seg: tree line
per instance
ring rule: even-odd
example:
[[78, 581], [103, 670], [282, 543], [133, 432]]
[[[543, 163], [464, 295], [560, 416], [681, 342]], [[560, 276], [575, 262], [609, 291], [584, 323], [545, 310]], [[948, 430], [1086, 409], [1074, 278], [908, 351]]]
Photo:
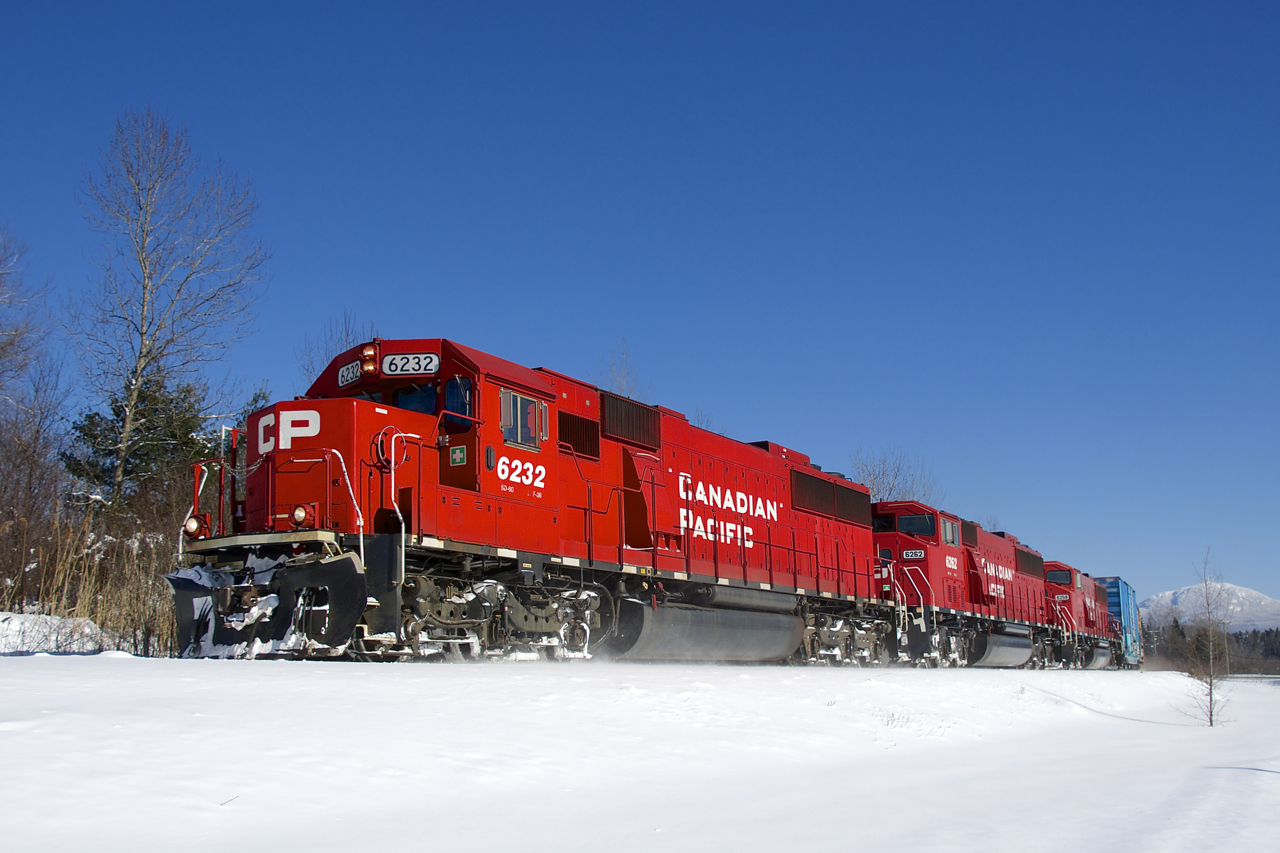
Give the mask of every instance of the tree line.
[[[1195, 674], [1206, 669], [1209, 640], [1209, 626], [1202, 621], [1185, 624], [1176, 616], [1166, 623], [1144, 625], [1144, 645], [1154, 661]], [[1215, 652], [1215, 659], [1226, 674], [1280, 674], [1280, 629], [1222, 633], [1220, 646]]]
[[[79, 201], [94, 244], [89, 248], [95, 274], [86, 290], [55, 305], [49, 285], [35, 286], [26, 279], [26, 247], [8, 224], [0, 227], [0, 610], [96, 623], [99, 644], [142, 654], [168, 654], [172, 649], [173, 623], [164, 573], [172, 569], [181, 526], [191, 509], [192, 464], [219, 455], [219, 423], [266, 398], [260, 390], [246, 400], [210, 369], [251, 329], [255, 293], [264, 280], [270, 252], [254, 234], [259, 207], [251, 184], [220, 161], [206, 162], [195, 153], [186, 127], [150, 108], [120, 114], [95, 169], [86, 176]], [[59, 649], [59, 637], [43, 644]]]

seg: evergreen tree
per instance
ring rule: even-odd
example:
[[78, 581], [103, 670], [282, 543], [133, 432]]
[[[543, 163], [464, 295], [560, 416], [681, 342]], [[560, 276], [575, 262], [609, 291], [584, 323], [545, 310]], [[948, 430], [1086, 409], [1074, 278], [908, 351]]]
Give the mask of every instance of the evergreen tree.
[[[120, 399], [112, 399], [106, 411], [85, 411], [71, 426], [75, 447], [61, 456], [69, 474], [91, 487], [102, 501], [125, 513], [167, 526], [181, 523], [180, 517], [175, 523], [171, 517], [189, 502], [192, 479], [191, 463], [217, 455], [217, 437], [206, 428], [204, 387], [189, 382], [170, 389], [159, 377], [144, 380], [136, 396], [129, 453], [122, 460], [119, 456], [125, 424], [126, 407]], [[117, 492], [117, 472], [122, 472]]]

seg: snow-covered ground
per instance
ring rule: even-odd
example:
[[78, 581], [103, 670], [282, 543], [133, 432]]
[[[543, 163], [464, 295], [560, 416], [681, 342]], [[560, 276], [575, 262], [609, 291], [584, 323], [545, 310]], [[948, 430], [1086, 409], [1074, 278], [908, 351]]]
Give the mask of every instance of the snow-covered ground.
[[442, 665], [149, 660], [112, 653], [88, 657], [42, 655], [0, 658], [0, 845], [7, 850], [521, 850], [525, 851], [1058, 850], [1274, 850], [1280, 804], [1280, 681], [1232, 683], [1227, 725], [1210, 729], [1190, 718], [1192, 681], [1174, 673], [879, 670], [599, 663]]

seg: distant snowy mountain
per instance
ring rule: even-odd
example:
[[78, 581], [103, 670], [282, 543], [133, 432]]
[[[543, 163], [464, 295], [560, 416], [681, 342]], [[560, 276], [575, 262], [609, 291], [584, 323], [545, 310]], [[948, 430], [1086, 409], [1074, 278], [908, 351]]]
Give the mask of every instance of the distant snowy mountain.
[[[1221, 588], [1222, 596], [1221, 604], [1225, 620], [1233, 632], [1280, 628], [1280, 602], [1254, 590], [1226, 583], [1214, 585]], [[1177, 590], [1163, 592], [1143, 600], [1139, 605], [1144, 621], [1161, 623], [1176, 615], [1181, 622], [1195, 621], [1203, 618], [1205, 609], [1203, 591], [1198, 584]]]

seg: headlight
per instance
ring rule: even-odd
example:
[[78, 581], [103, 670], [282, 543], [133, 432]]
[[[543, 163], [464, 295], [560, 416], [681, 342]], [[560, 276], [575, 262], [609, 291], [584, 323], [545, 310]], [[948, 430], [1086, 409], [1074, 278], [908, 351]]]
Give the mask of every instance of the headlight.
[[360, 373], [367, 375], [376, 373], [378, 369], [377, 361], [378, 353], [378, 348], [376, 343], [369, 343], [362, 346], [360, 352]]
[[304, 505], [298, 505], [293, 510], [291, 516], [294, 525], [301, 526], [308, 523], [311, 515], [311, 509]]
[[209, 516], [203, 515], [194, 515], [182, 523], [182, 532], [187, 534], [187, 538], [194, 539], [209, 536]]

